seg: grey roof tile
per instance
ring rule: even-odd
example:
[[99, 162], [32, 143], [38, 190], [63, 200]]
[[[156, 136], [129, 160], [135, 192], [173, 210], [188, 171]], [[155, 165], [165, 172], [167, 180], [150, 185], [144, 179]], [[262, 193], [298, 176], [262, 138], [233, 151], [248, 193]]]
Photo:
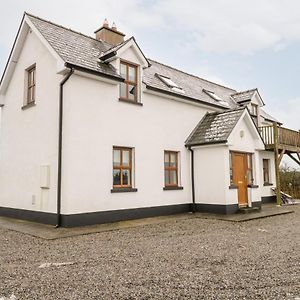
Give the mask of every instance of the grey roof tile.
[[246, 108], [242, 108], [238, 109], [221, 112], [207, 113], [202, 119], [192, 132], [185, 142], [186, 146], [201, 145], [217, 143], [226, 142], [230, 134], [234, 128], [236, 124], [242, 115]]
[[235, 93], [230, 96], [238, 103], [246, 101], [250, 101], [252, 98], [254, 94], [257, 90], [256, 88], [254, 89], [252, 89], [240, 92]]
[[[144, 70], [143, 81], [148, 88], [153, 88], [163, 92], [169, 93], [211, 105], [217, 106], [224, 109], [229, 108], [233, 109], [237, 107], [237, 102], [241, 101], [240, 99], [249, 97], [251, 91], [239, 93], [235, 90], [212, 82], [196, 76], [192, 75], [155, 61], [149, 59], [147, 61], [152, 65]], [[121, 78], [119, 74], [117, 74], [116, 70], [111, 64], [100, 61], [100, 57], [118, 49], [124, 44], [126, 44], [131, 38], [115, 46], [102, 41], [97, 40], [91, 37], [45, 20], [27, 13], [26, 15], [64, 62], [107, 75], [109, 75]], [[185, 92], [183, 93], [179, 90], [174, 90], [161, 81], [155, 74], [157, 74], [169, 77]], [[204, 92], [205, 90], [214, 92], [218, 96], [229, 104], [225, 105], [220, 101], [214, 99]]]
[[63, 61], [101, 73], [119, 77], [114, 67], [109, 64], [98, 62], [102, 52], [105, 52], [113, 46], [109, 44], [95, 39], [53, 23], [31, 15], [27, 13], [27, 15], [30, 20], [57, 53], [61, 57]]
[[[231, 95], [235, 92], [235, 90], [209, 81], [196, 76], [192, 75], [155, 61], [150, 59], [151, 67], [144, 70], [144, 74], [143, 81], [147, 86], [155, 88], [164, 91], [173, 93], [182, 96], [182, 95], [210, 104], [215, 105], [226, 108], [226, 106], [216, 100], [212, 99], [208, 94], [203, 91], [204, 90], [212, 91], [226, 102], [227, 102], [230, 108], [234, 108], [238, 105], [231, 99]], [[172, 88], [163, 83], [155, 74], [162, 75], [168, 77], [181, 88], [184, 90], [184, 94], [172, 90]]]

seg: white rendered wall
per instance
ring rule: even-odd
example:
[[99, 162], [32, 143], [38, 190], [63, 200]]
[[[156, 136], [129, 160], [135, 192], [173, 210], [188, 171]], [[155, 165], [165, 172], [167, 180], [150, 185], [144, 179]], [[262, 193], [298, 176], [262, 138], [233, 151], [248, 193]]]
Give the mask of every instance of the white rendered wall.
[[[60, 76], [55, 74], [56, 66], [56, 62], [45, 48], [40, 42], [34, 33], [28, 33], [21, 55], [18, 61], [11, 81], [4, 97], [5, 105], [1, 110], [1, 131], [0, 138], [1, 144], [0, 149], [0, 206], [50, 212], [56, 212], [57, 153], [58, 115], [58, 96]], [[36, 62], [36, 106], [23, 110], [21, 108], [24, 102], [25, 69]], [[40, 189], [40, 169], [41, 165], [50, 165], [50, 189]]]
[[[64, 119], [63, 150], [63, 173], [62, 212], [67, 214], [132, 208], [191, 203], [190, 160], [190, 154], [183, 143], [207, 110], [196, 106], [144, 93], [142, 97], [143, 106], [135, 105], [118, 101], [120, 86], [109, 84], [79, 76], [73, 75], [65, 87], [66, 97]], [[112, 149], [114, 145], [121, 146], [134, 147], [135, 157], [135, 186], [139, 191], [131, 193], [111, 193], [112, 185]], [[164, 150], [180, 151], [180, 174], [183, 190], [164, 191]]]
[[[260, 153], [260, 157], [259, 161], [260, 167], [260, 175], [261, 179], [260, 182], [261, 196], [273, 196], [274, 194], [271, 189], [272, 188], [276, 187], [276, 183], [275, 166], [275, 161], [274, 152], [268, 151], [263, 151], [261, 152]], [[263, 159], [269, 159], [269, 169], [270, 183], [274, 185], [271, 186], [264, 186], [263, 177]]]
[[227, 204], [226, 192], [228, 188], [229, 184], [228, 183], [229, 169], [228, 146], [212, 145], [210, 146], [201, 146], [194, 149], [194, 159], [195, 165], [194, 169], [195, 175], [195, 203], [216, 204]]

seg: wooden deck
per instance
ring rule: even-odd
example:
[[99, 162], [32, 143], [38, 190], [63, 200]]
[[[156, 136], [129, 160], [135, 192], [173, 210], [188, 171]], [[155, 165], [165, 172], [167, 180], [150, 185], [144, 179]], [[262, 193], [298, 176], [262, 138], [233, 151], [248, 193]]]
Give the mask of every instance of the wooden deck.
[[[266, 146], [267, 151], [268, 150], [274, 150], [276, 146], [277, 146], [279, 150], [283, 150], [284, 149], [289, 152], [294, 153], [299, 153], [300, 151], [300, 132], [279, 126], [272, 125], [270, 126], [259, 127], [259, 131]], [[277, 142], [275, 142], [276, 137], [277, 138]]]

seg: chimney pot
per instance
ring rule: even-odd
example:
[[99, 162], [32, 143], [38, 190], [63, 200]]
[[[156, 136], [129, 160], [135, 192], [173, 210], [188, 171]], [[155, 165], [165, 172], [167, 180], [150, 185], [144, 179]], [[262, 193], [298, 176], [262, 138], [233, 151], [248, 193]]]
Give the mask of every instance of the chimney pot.
[[117, 28], [115, 22], [113, 22], [111, 29], [115, 31], [117, 31]]
[[103, 27], [104, 27], [108, 28], [109, 26], [109, 24], [107, 19], [106, 17], [103, 23]]
[[116, 45], [124, 41], [124, 38], [125, 34], [122, 34], [124, 33], [118, 31], [116, 25], [114, 21], [111, 28], [110, 28], [107, 20], [106, 17], [101, 28], [95, 31], [97, 41], [98, 40], [103, 41], [108, 43], [112, 45]]

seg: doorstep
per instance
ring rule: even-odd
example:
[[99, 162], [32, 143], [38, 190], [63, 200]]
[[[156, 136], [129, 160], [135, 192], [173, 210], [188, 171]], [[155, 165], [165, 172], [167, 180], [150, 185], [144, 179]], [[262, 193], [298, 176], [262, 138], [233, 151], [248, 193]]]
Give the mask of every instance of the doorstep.
[[281, 206], [279, 207], [274, 204], [263, 204], [260, 210], [256, 212], [246, 213], [240, 213], [225, 215], [221, 215], [202, 213], [198, 213], [199, 217], [210, 219], [216, 219], [225, 221], [238, 222], [242, 222], [249, 221], [257, 219], [269, 217], [292, 213], [296, 212], [291, 208], [293, 207]]

